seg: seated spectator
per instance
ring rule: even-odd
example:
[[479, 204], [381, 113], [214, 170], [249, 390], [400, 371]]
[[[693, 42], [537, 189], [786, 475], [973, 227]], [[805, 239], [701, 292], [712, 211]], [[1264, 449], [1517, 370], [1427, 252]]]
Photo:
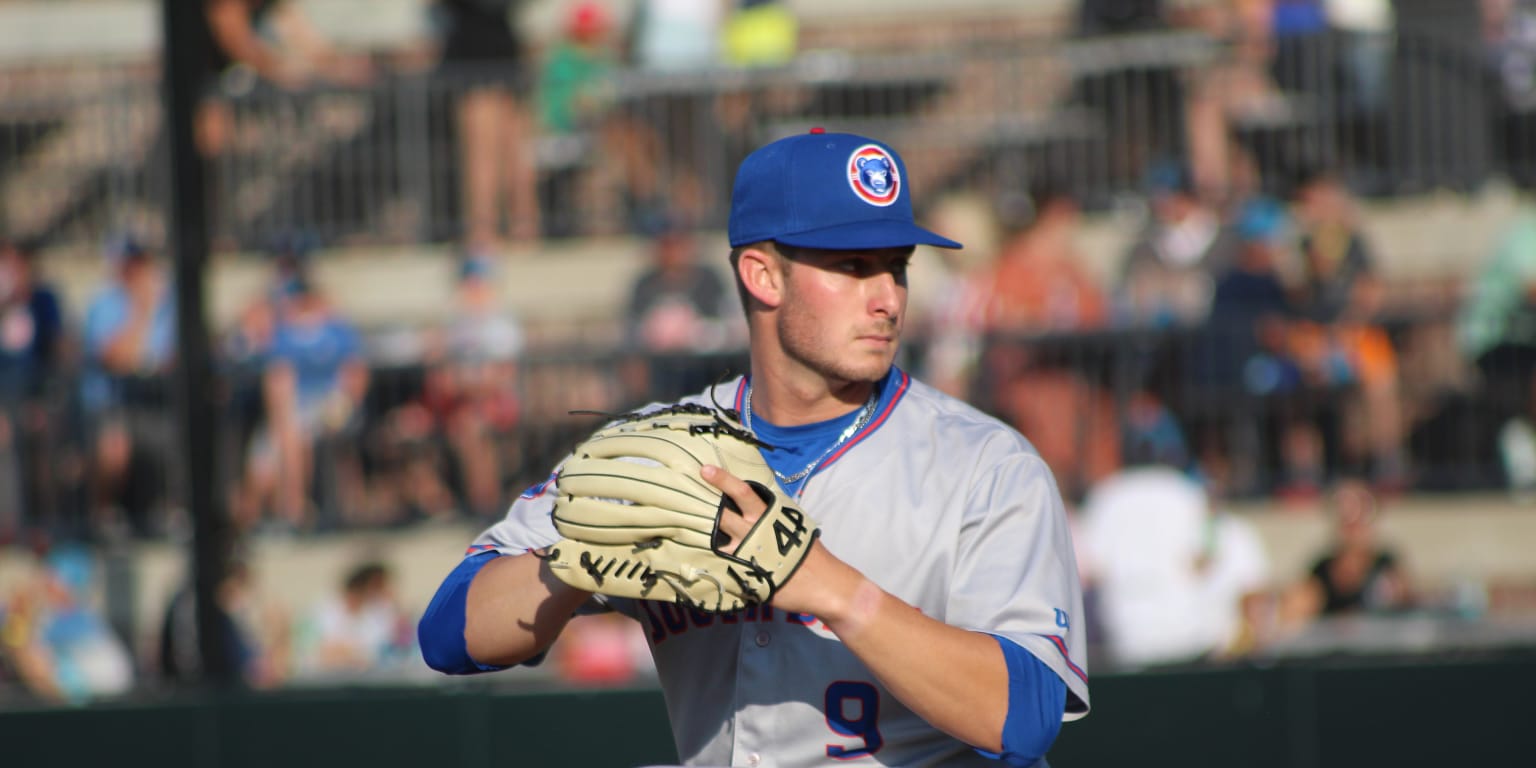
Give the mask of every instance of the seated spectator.
[[1032, 192], [1030, 215], [1020, 227], [1024, 212], [1003, 212], [1004, 224], [1012, 229], [991, 265], [977, 272], [971, 295], [975, 303], [974, 321], [977, 334], [997, 339], [983, 354], [978, 373], [994, 388], [991, 405], [1032, 441], [1055, 474], [1065, 497], [1074, 499], [1093, 482], [1118, 468], [1120, 450], [1113, 400], [1076, 365], [1074, 346], [1045, 345], [1033, 335], [1097, 330], [1108, 325], [1110, 302], [1093, 277], [1086, 271], [1075, 244], [1081, 213], [1076, 198], [1064, 190], [1040, 183]]
[[412, 652], [413, 634], [411, 622], [395, 601], [392, 571], [381, 562], [367, 561], [354, 566], [346, 575], [339, 593], [326, 598], [315, 607], [300, 633], [306, 638], [300, 646], [299, 669], [307, 676], [354, 676], [379, 671], [398, 661], [416, 658]]
[[84, 319], [84, 365], [80, 396], [89, 444], [89, 516], [91, 529], [98, 534], [126, 531], [143, 537], [165, 530], [164, 508], [178, 479], [169, 463], [175, 436], [167, 392], [175, 351], [175, 310], [163, 269], [156, 255], [144, 244], [129, 237], [108, 248], [108, 282], [91, 300]]
[[[315, 244], [309, 236], [288, 234], [275, 239], [267, 252], [270, 267], [266, 282], [259, 294], [250, 298], [239, 312], [234, 325], [221, 340], [222, 360], [229, 380], [231, 419], [227, 436], [237, 449], [232, 452], [238, 457], [245, 457], [265, 420], [262, 374], [268, 364], [281, 313], [297, 281], [306, 279], [310, 253]], [[250, 521], [260, 516], [260, 506], [263, 502], [242, 479], [233, 490], [230, 505], [232, 516], [236, 521]]]
[[136, 681], [133, 660], [126, 644], [91, 606], [90, 593], [95, 577], [95, 564], [90, 554], [81, 548], [55, 548], [41, 562], [38, 571], [15, 592], [3, 612], [4, 624], [0, 628], [0, 652], [29, 691], [49, 703], [83, 704], [99, 698], [126, 694]]
[[[368, 390], [369, 372], [358, 331], [335, 311], [329, 300], [307, 276], [292, 281], [274, 335], [262, 385], [266, 426], [253, 442], [248, 462], [248, 485], [256, 499], [272, 503], [275, 524], [289, 529], [308, 529], [318, 524], [343, 522], [363, 511], [365, 495], [358, 456], [350, 446], [361, 421], [361, 407]], [[319, 479], [319, 497], [312, 500], [308, 490]], [[328, 517], [317, 521], [316, 507]], [[317, 467], [327, 474], [317, 478]]]
[[1222, 275], [1235, 257], [1238, 245], [1236, 233], [1224, 222], [1219, 211], [1199, 200], [1189, 175], [1175, 164], [1155, 167], [1150, 175], [1150, 219], [1124, 260], [1118, 290], [1119, 313], [1125, 323], [1140, 327], [1190, 327], [1203, 321], [1209, 313], [1216, 276]]
[[1235, 656], [1244, 632], [1244, 603], [1249, 597], [1267, 590], [1269, 561], [1257, 533], [1245, 520], [1216, 511], [1205, 488], [1175, 467], [1157, 459], [1156, 450], [1133, 449], [1128, 467], [1095, 483], [1084, 502], [1077, 532], [1087, 562], [1095, 564], [1089, 576], [1104, 627], [1106, 661], [1121, 670], [1217, 661]]
[[638, 362], [643, 371], [631, 371], [630, 376], [644, 379], [643, 385], [636, 383], [638, 397], [654, 399], [656, 393], [702, 388], [720, 377], [723, 371], [716, 361], [699, 355], [722, 350], [731, 338], [731, 326], [726, 318], [727, 286], [720, 273], [699, 260], [694, 235], [678, 222], [669, 222], [649, 244], [650, 265], [640, 272], [632, 283], [625, 315], [626, 347], [646, 357]]
[[1338, 452], [1350, 471], [1367, 472], [1380, 491], [1402, 490], [1409, 482], [1403, 439], [1403, 408], [1398, 379], [1397, 352], [1378, 319], [1385, 293], [1368, 244], [1360, 230], [1353, 200], [1337, 178], [1321, 173], [1299, 186], [1294, 200], [1301, 231], [1300, 282], [1294, 299], [1300, 316], [1292, 331], [1291, 352], [1315, 387], [1348, 387]]
[[1281, 468], [1279, 486], [1300, 495], [1319, 487], [1325, 471], [1320, 439], [1310, 424], [1311, 410], [1328, 400], [1313, 397], [1290, 350], [1293, 310], [1278, 264], [1288, 245], [1288, 223], [1281, 207], [1262, 198], [1246, 204], [1236, 224], [1242, 246], [1232, 267], [1217, 280], [1209, 319], [1188, 354], [1179, 412], [1190, 429], [1198, 460], [1211, 474], [1211, 481], [1219, 494], [1263, 492], [1275, 485], [1267, 476], [1271, 464], [1278, 462]]
[[[1475, 366], [1481, 377], [1481, 398], [1502, 425], [1504, 445], [1523, 448], [1506, 454], [1506, 460], [1536, 450], [1529, 435], [1536, 418], [1536, 205], [1529, 191], [1523, 193], [1515, 216], [1497, 239], [1495, 248], [1470, 280], [1470, 289], [1457, 315], [1456, 340], [1462, 356]], [[1520, 467], [1517, 463], [1509, 474], [1511, 483], [1528, 486], [1536, 483], [1536, 467]]]
[[54, 289], [35, 276], [35, 245], [0, 241], [0, 547], [19, 538], [27, 528], [53, 528], [52, 533], [65, 533], [51, 482], [54, 439], [58, 437], [57, 411], [47, 396], [49, 386], [60, 373], [66, 332], [60, 300]]
[[1316, 560], [1307, 578], [1298, 588], [1303, 596], [1302, 604], [1309, 606], [1314, 615], [1329, 616], [1366, 612], [1379, 613], [1404, 609], [1413, 606], [1414, 598], [1411, 583], [1398, 555], [1380, 540], [1376, 524], [1379, 518], [1379, 504], [1367, 484], [1353, 480], [1340, 482], [1333, 492], [1330, 506], [1335, 525], [1334, 544]]
[[505, 510], [509, 465], [516, 458], [513, 437], [523, 415], [518, 361], [525, 347], [524, 331], [518, 318], [505, 308], [496, 289], [494, 265], [481, 259], [467, 258], [461, 265], [456, 297], [446, 330], [446, 352], [453, 390], [436, 394], [445, 400], [436, 409], [459, 473], [456, 486], [467, 510], [477, 516], [497, 516]]
[[[251, 569], [246, 560], [234, 558], [219, 583], [216, 596], [217, 618], [229, 662], [233, 665], [239, 682], [257, 689], [272, 688], [284, 682], [290, 673], [290, 651], [288, 618], [284, 612], [272, 606], [257, 606]], [[170, 598], [161, 621], [157, 651], [160, 675], [166, 682], [181, 685], [197, 685], [204, 682], [205, 669], [199, 641], [195, 594], [189, 579]]]
[[405, 523], [421, 520], [452, 520], [464, 512], [477, 517], [493, 517], [505, 511], [507, 487], [522, 460], [519, 427], [523, 416], [523, 384], [519, 363], [524, 347], [524, 331], [517, 316], [505, 308], [496, 286], [494, 263], [483, 257], [465, 254], [459, 262], [455, 296], [444, 324], [421, 333], [421, 386], [409, 398], [391, 408], [369, 436], [370, 487], [378, 522]]

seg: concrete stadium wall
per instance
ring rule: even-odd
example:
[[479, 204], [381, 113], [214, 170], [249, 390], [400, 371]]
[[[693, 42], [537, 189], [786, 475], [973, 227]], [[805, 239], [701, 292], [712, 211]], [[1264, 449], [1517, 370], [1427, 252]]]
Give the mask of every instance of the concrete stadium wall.
[[[504, 692], [481, 688], [329, 690], [258, 695], [172, 696], [157, 701], [0, 714], [0, 753], [6, 765], [54, 767], [120, 765], [215, 768], [336, 765], [479, 768], [483, 766], [627, 768], [676, 762], [661, 695], [655, 690], [568, 693]], [[1341, 768], [1357, 766], [1527, 766], [1535, 744], [1528, 724], [1536, 712], [1529, 690], [1536, 681], [1536, 657], [1525, 654], [1470, 660], [1417, 660], [1332, 662], [1267, 669], [1248, 668], [1096, 677], [1092, 685], [1094, 711], [1086, 720], [1065, 724], [1048, 760], [1060, 768], [1175, 764], [1185, 768]]]
[[[1511, 584], [1536, 587], [1536, 506], [1497, 496], [1418, 496], [1387, 503], [1380, 522], [1383, 537], [1397, 548], [1417, 587], [1430, 599], [1440, 599], [1462, 584]], [[322, 599], [336, 592], [349, 567], [365, 559], [379, 559], [392, 566], [401, 603], [414, 615], [425, 607], [443, 576], [454, 566], [480, 528], [467, 525], [439, 525], [389, 532], [259, 538], [249, 544], [258, 595], [295, 616], [301, 616]], [[1330, 524], [1317, 505], [1288, 507], [1266, 505], [1241, 507], [1235, 511], [1255, 526], [1270, 558], [1272, 585], [1280, 587], [1304, 576], [1331, 536]], [[187, 573], [187, 547], [174, 542], [137, 545], [130, 554], [132, 619], [136, 645], [142, 649], [153, 649], [158, 618]], [[18, 549], [0, 550], [0, 594], [6, 594], [25, 575], [30, 558]], [[97, 592], [107, 592], [103, 581]]]
[[[505, 304], [524, 319], [534, 337], [562, 338], [611, 330], [623, 312], [629, 286], [648, 260], [645, 240], [633, 236], [549, 241], [539, 252], [505, 259], [497, 279]], [[1363, 205], [1363, 225], [1374, 247], [1380, 270], [1389, 282], [1410, 286], [1454, 286], [1474, 274], [1517, 211], [1518, 199], [1509, 187], [1494, 184], [1474, 195], [1440, 194]], [[316, 261], [316, 278], [347, 316], [367, 327], [405, 326], [439, 320], [451, 304], [455, 252], [444, 246], [346, 247], [323, 253]], [[214, 260], [209, 279], [210, 313], [216, 325], [227, 326], [246, 302], [263, 291], [267, 264], [252, 254], [224, 254]], [[1085, 265], [1107, 286], [1115, 280], [1124, 256], [1141, 222], [1134, 208], [1088, 219], [1078, 238]], [[990, 257], [995, 237], [988, 230], [982, 201], [966, 195], [936, 202], [935, 225], [970, 246], [959, 257], [970, 263]], [[55, 253], [43, 262], [43, 273], [59, 286], [68, 309], [81, 312], [104, 275], [104, 261], [98, 254]], [[916, 259], [911, 284], [913, 312], [919, 314], [934, 301], [944, 271], [937, 256]], [[697, 239], [703, 261], [729, 275], [725, 257], [729, 249], [723, 232], [704, 232]]]

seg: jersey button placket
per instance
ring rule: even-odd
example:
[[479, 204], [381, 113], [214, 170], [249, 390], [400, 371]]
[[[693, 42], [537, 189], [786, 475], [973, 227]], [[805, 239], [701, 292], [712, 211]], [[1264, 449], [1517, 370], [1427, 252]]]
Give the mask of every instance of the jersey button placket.
[[765, 630], [761, 630], [756, 633], [754, 640], [755, 644], [760, 648], [768, 646], [771, 642], [771, 635], [769, 631]]

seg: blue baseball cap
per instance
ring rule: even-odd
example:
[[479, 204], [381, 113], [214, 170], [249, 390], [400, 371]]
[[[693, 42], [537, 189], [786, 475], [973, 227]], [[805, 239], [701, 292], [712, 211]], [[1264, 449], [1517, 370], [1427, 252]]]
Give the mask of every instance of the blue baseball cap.
[[963, 245], [915, 225], [905, 165], [895, 151], [882, 143], [858, 135], [825, 132], [815, 128], [809, 133], [783, 138], [753, 151], [742, 163], [735, 178], [727, 233], [732, 248], [769, 240], [797, 247], [837, 250], [858, 250], [925, 245], [956, 249]]

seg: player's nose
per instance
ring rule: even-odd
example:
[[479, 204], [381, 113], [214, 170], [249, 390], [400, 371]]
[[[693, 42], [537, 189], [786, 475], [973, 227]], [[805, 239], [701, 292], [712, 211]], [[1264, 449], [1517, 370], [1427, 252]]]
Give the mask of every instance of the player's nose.
[[905, 293], [905, 283], [903, 278], [890, 271], [881, 271], [870, 277], [866, 283], [867, 290], [868, 310], [873, 314], [894, 317], [900, 313], [904, 303]]

